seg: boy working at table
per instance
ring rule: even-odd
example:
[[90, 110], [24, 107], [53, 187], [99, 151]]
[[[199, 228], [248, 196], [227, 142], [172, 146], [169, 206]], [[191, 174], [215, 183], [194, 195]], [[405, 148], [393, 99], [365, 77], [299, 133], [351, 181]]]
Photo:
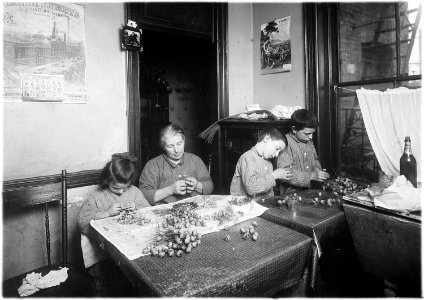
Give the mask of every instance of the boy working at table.
[[299, 109], [294, 112], [291, 117], [292, 126], [290, 131], [286, 136], [288, 143], [286, 151], [280, 152], [277, 161], [277, 168], [293, 167], [293, 176], [289, 179], [283, 179], [280, 185], [280, 194], [292, 192], [304, 189], [310, 188], [313, 181], [322, 182], [331, 176], [322, 169], [314, 146], [312, 141], [313, 135], [318, 125], [316, 116], [311, 112], [305, 109]]
[[276, 184], [276, 179], [282, 179], [289, 180], [292, 176], [292, 172], [291, 168], [279, 168], [274, 171], [271, 159], [277, 157], [280, 152], [286, 148], [287, 144], [286, 138], [276, 128], [269, 128], [263, 130], [259, 135], [256, 145], [246, 152], [239, 158], [231, 184], [230, 189], [231, 195], [252, 197], [254, 201], [256, 201], [274, 196], [273, 188]]

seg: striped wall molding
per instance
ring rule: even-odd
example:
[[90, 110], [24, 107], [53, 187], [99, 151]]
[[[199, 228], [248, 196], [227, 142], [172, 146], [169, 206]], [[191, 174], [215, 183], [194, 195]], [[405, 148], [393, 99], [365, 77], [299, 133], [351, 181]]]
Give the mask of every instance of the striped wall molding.
[[[3, 181], [3, 191], [14, 190], [27, 187], [44, 185], [48, 184], [61, 182], [61, 173], [57, 173], [59, 174], [53, 175], [43, 176], [10, 180], [6, 181]], [[98, 170], [89, 170], [81, 171], [77, 172], [67, 173], [67, 185], [68, 189], [98, 184], [99, 182], [98, 178], [102, 170], [100, 169]]]

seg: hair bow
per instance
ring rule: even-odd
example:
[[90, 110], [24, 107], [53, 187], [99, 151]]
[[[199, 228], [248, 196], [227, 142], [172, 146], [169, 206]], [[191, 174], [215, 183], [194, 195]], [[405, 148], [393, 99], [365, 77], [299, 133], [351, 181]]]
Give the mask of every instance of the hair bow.
[[124, 159], [129, 160], [133, 163], [137, 162], [137, 158], [133, 156], [132, 157], [129, 153], [125, 152], [123, 153], [116, 153], [112, 155], [112, 160], [115, 159]]

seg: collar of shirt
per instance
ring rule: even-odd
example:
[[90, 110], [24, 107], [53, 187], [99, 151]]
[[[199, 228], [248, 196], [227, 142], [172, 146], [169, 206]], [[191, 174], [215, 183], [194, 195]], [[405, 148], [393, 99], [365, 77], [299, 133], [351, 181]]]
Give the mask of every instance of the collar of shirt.
[[300, 142], [293, 133], [294, 132], [290, 132], [289, 135], [290, 138], [294, 141], [298, 143], [300, 143]]
[[289, 138], [290, 136], [292, 140], [299, 144], [308, 144], [312, 142], [313, 141], [303, 142], [299, 141], [296, 137], [291, 131], [289, 134]]
[[253, 146], [251, 149], [260, 157], [263, 159], [264, 159], [263, 156], [261, 156], [258, 152], [256, 148], [256, 146]]
[[178, 166], [183, 164], [184, 160], [184, 155], [185, 155], [184, 153], [179, 163], [176, 163], [170, 159], [169, 158], [166, 154], [163, 154], [164, 159], [167, 161], [172, 168], [176, 168]]

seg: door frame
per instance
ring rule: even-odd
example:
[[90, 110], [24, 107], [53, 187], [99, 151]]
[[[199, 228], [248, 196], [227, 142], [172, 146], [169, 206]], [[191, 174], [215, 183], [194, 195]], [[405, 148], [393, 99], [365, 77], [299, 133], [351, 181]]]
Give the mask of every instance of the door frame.
[[338, 70], [337, 66], [338, 56], [338, 42], [337, 21], [334, 17], [334, 10], [337, 10], [337, 4], [319, 3], [303, 3], [305, 47], [306, 101], [307, 109], [311, 110], [317, 117], [319, 123], [319, 127], [314, 142], [322, 165], [329, 169], [337, 169], [338, 165], [337, 136], [337, 123], [336, 114], [337, 104], [334, 98], [330, 83], [338, 82]]
[[[228, 92], [228, 66], [227, 61], [228, 55], [227, 38], [228, 16], [228, 3], [214, 3], [213, 8], [213, 23], [211, 37], [211, 42], [216, 45], [216, 68], [217, 72], [216, 76], [217, 84], [217, 88], [216, 95], [218, 111], [216, 113], [216, 119], [219, 120], [228, 116], [229, 109]], [[142, 150], [140, 140], [140, 134], [142, 130], [140, 122], [140, 54], [138, 51], [126, 51], [127, 75], [127, 91], [128, 107], [127, 111], [128, 131], [128, 152], [137, 158], [140, 162]], [[131, 5], [124, 3], [124, 23], [137, 13], [131, 10]], [[137, 181], [141, 171], [142, 166], [138, 165], [137, 174]], [[219, 150], [222, 145], [218, 145]]]

